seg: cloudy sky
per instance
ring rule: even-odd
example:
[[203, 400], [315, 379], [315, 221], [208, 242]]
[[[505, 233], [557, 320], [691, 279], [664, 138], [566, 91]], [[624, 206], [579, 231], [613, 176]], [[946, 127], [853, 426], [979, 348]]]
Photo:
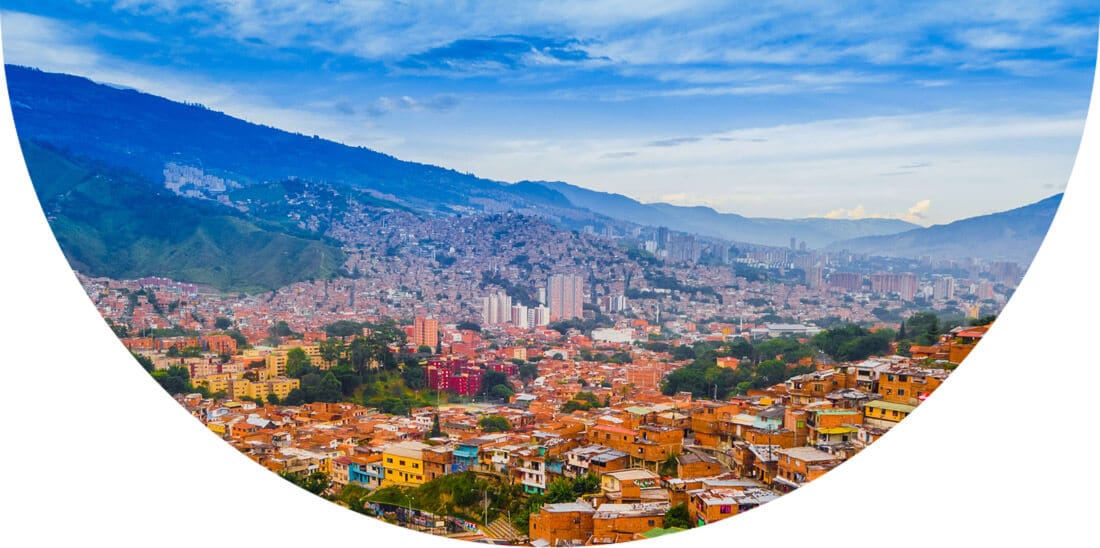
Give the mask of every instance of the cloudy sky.
[[558, 180], [649, 201], [702, 206], [758, 217], [896, 217], [927, 225], [1014, 207], [1060, 192], [1069, 176], [1088, 106], [1096, 57], [1099, 6], [1094, 2], [923, 2], [911, 7], [895, 2], [774, 2], [767, 8], [730, 8], [727, 2], [659, 0], [524, 2], [343, 2], [332, 0], [212, 1], [162, 0], [74, 1], [2, 0], [0, 16], [5, 62], [80, 75], [210, 107], [250, 121], [372, 148], [406, 159], [440, 165], [503, 181]]

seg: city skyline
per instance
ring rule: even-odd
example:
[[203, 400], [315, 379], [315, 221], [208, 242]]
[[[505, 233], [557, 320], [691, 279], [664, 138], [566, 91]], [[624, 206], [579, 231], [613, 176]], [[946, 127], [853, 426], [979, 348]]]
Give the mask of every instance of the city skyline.
[[255, 121], [505, 181], [548, 178], [633, 197], [762, 217], [901, 218], [925, 225], [1006, 209], [1054, 194], [1064, 186], [1082, 127], [1095, 50], [1095, 9], [1083, 2], [1038, 6], [1008, 3], [973, 10], [943, 5], [916, 13], [880, 8], [868, 12], [817, 7], [734, 14], [698, 2], [652, 10], [603, 5], [498, 9], [496, 17], [431, 8], [358, 9], [297, 3], [223, 9], [180, 2], [98, 3], [61, 7], [9, 1], [4, 12], [6, 61], [73, 73], [207, 106]]

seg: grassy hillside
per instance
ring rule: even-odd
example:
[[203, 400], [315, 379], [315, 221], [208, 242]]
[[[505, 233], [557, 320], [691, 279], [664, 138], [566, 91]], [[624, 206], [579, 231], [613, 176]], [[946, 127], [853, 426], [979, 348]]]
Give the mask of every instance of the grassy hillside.
[[181, 198], [135, 175], [68, 158], [63, 153], [37, 144], [23, 142], [24, 157], [41, 202], [63, 252], [75, 269], [94, 275], [127, 278], [154, 275], [214, 286], [222, 290], [254, 292], [272, 289], [305, 279], [326, 277], [336, 271], [345, 260], [342, 250], [317, 238], [302, 237], [260, 225], [236, 211], [220, 205]]

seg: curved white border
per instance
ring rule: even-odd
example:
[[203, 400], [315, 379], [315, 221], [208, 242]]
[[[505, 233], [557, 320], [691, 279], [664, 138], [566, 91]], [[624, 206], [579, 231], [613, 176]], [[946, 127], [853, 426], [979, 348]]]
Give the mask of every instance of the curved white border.
[[[2, 356], [2, 461], [5, 545], [55, 545], [107, 541], [122, 545], [219, 546], [385, 544], [411, 541], [436, 545], [469, 546], [387, 526], [353, 514], [295, 488], [237, 454], [179, 408], [132, 361], [96, 313], [60, 253], [37, 202], [19, 152], [4, 84], [0, 79], [0, 155], [3, 176], [0, 213], [3, 229], [2, 332], [8, 344]], [[890, 435], [847, 464], [793, 494], [727, 522], [644, 543], [656, 547], [688, 543], [838, 546], [861, 544], [920, 546], [974, 541], [983, 545], [1088, 544], [1095, 542], [1093, 496], [1100, 484], [1094, 471], [1092, 383], [1095, 355], [1092, 317], [1098, 308], [1094, 235], [1100, 234], [1095, 210], [1100, 204], [1100, 126], [1095, 85], [1090, 114], [1062, 206], [1030, 272], [986, 340], [938, 392]]]

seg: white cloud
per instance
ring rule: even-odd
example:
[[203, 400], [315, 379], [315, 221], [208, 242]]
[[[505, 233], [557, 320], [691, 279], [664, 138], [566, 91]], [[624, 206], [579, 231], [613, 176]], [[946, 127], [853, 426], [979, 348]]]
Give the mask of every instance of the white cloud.
[[[950, 1], [936, 3], [838, 6], [834, 3], [778, 3], [765, 7], [701, 1], [579, 1], [522, 3], [491, 1], [457, 5], [451, 2], [425, 1], [407, 3], [288, 0], [217, 2], [121, 0], [113, 9], [148, 16], [191, 18], [211, 23], [203, 32], [244, 42], [258, 39], [277, 47], [309, 47], [320, 51], [392, 60], [465, 38], [512, 34], [576, 37], [586, 43], [594, 56], [605, 56], [621, 66], [660, 68], [698, 63], [767, 64], [786, 66], [826, 65], [847, 59], [883, 65], [931, 62], [994, 67], [1004, 51], [1025, 48], [1050, 48], [1080, 55], [1095, 47], [1094, 22], [1066, 23], [1062, 19], [1069, 7], [1045, 2], [1005, 2], [974, 5]], [[922, 42], [930, 34], [954, 36], [958, 42], [949, 48]]]
[[908, 208], [905, 213], [895, 214], [872, 213], [868, 212], [862, 204], [850, 209], [840, 208], [834, 209], [821, 216], [830, 219], [849, 219], [853, 220], [864, 219], [898, 219], [917, 224], [926, 224], [926, 214], [931, 204], [931, 200], [927, 199], [920, 201]]
[[1046, 196], [1042, 184], [1061, 185], [1068, 175], [1083, 123], [1083, 116], [1071, 113], [1056, 117], [980, 115], [945, 111], [900, 116], [856, 118], [741, 129], [677, 140], [678, 146], [646, 147], [647, 143], [669, 139], [669, 135], [647, 135], [634, 138], [608, 137], [579, 139], [568, 136], [521, 143], [473, 140], [470, 144], [452, 140], [436, 147], [398, 150], [398, 156], [433, 162], [498, 180], [513, 181], [523, 179], [562, 180], [597, 190], [621, 193], [645, 202], [664, 201], [685, 205], [700, 205], [751, 216], [798, 218], [824, 215], [902, 218], [920, 224], [944, 223], [989, 209], [1009, 209]]

